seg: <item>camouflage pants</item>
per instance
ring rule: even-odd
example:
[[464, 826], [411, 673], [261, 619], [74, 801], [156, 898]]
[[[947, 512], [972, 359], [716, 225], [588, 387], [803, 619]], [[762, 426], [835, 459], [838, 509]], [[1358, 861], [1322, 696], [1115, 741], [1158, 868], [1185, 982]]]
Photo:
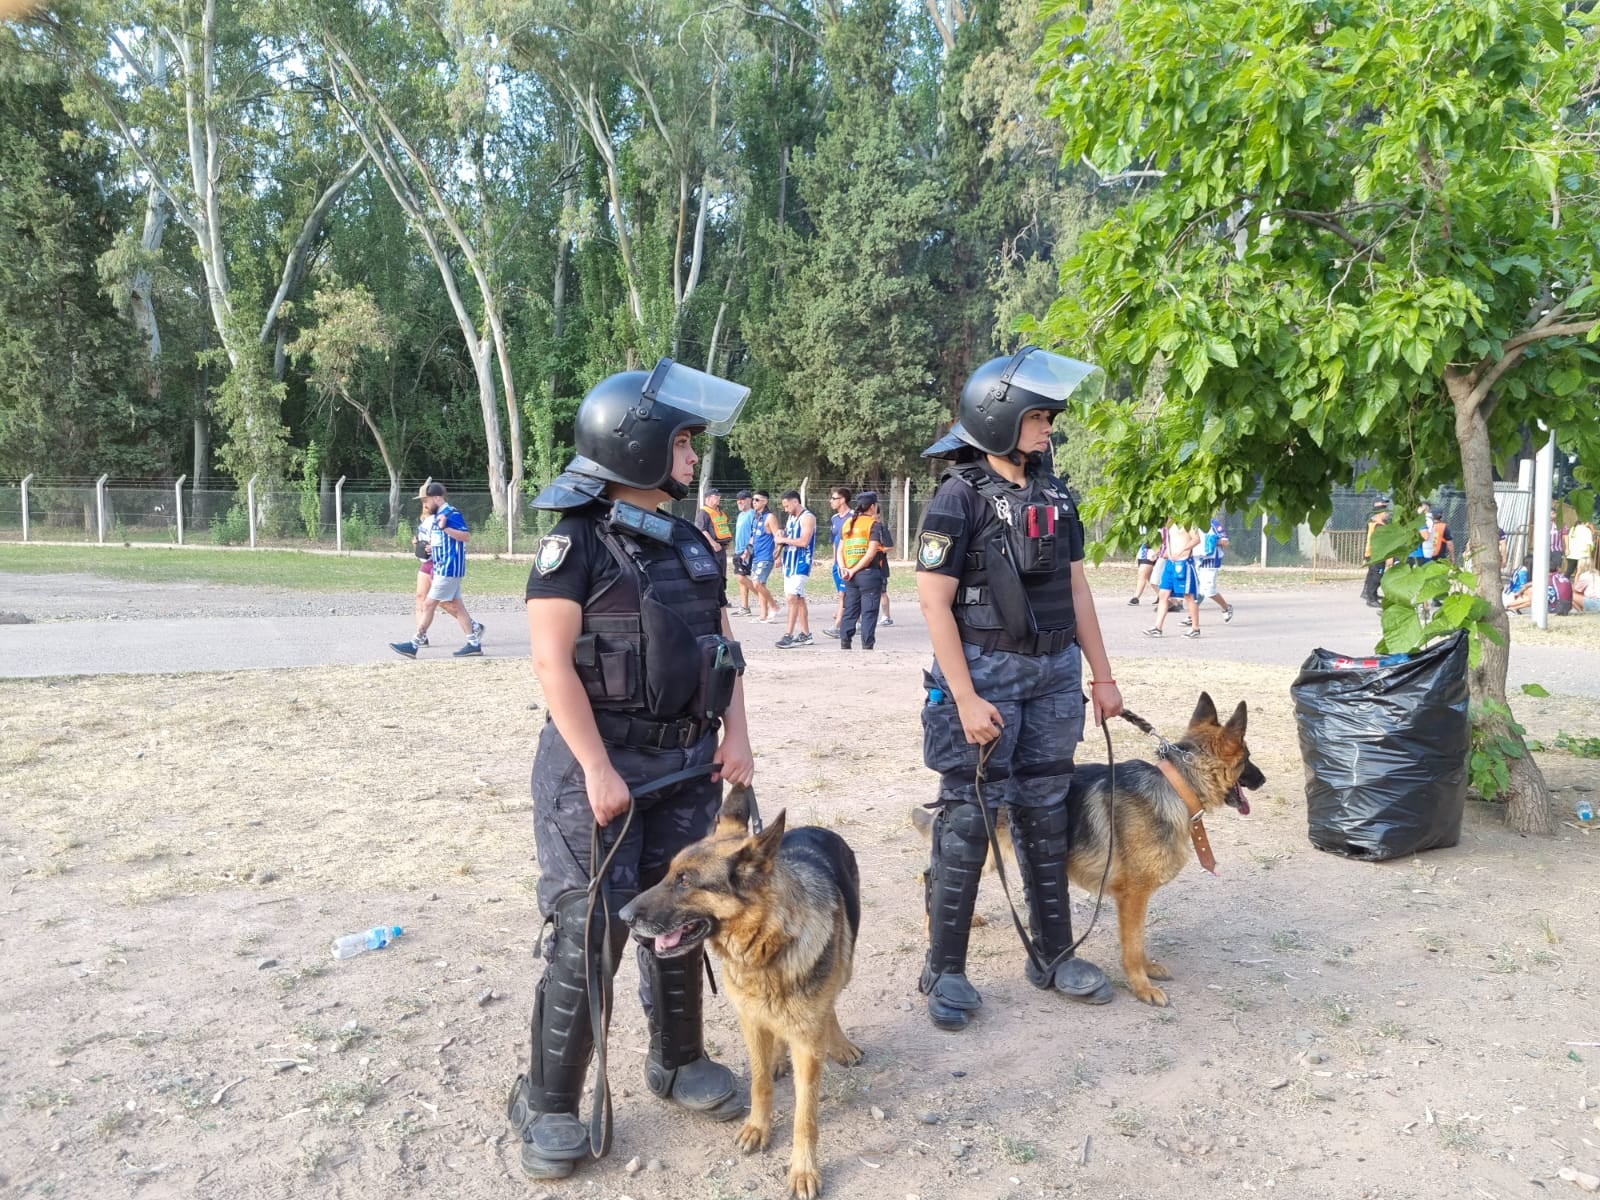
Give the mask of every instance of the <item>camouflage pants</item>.
[[[537, 891], [541, 913], [548, 921], [561, 894], [589, 886], [594, 818], [587, 797], [584, 773], [553, 722], [547, 722], [541, 733], [532, 772], [535, 844], [541, 872]], [[641, 891], [659, 882], [676, 852], [710, 833], [720, 807], [721, 785], [701, 777], [637, 800], [631, 824], [612, 862], [606, 884], [614, 913]], [[718, 742], [715, 730], [687, 750], [656, 751], [608, 747], [609, 759], [631, 788], [712, 759]], [[601, 855], [608, 854], [623, 828], [620, 817], [601, 830]], [[640, 998], [647, 1012], [653, 1011], [643, 957], [650, 952], [640, 945]], [[544, 946], [545, 957], [549, 960], [553, 946]]]
[[[973, 644], [962, 643], [975, 691], [999, 710], [1005, 726], [988, 759], [982, 789], [984, 801], [992, 808], [1005, 804], [1031, 808], [1062, 804], [1085, 722], [1080, 649], [1075, 645], [1052, 655], [1032, 656], [1000, 651], [986, 654]], [[936, 663], [929, 678], [946, 694], [941, 704], [926, 704], [922, 710], [925, 764], [941, 775], [939, 801], [945, 805], [977, 802], [978, 790], [976, 779], [980, 746], [966, 741], [957, 706], [949, 697], [949, 684]]]

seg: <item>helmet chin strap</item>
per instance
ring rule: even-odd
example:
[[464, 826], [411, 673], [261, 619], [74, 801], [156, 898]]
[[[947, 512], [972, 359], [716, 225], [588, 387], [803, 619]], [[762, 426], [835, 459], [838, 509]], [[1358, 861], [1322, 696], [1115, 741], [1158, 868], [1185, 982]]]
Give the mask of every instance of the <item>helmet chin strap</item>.
[[669, 475], [665, 482], [661, 486], [660, 490], [664, 491], [674, 500], [683, 500], [690, 494], [687, 485], [681, 484]]

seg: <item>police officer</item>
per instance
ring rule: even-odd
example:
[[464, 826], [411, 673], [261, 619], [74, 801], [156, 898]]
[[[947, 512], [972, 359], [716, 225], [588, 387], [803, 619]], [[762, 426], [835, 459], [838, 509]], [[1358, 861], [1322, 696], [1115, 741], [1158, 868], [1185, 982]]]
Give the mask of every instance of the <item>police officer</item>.
[[[552, 532], [541, 540], [526, 591], [533, 660], [549, 709], [532, 772], [540, 909], [551, 932], [531, 1020], [531, 1059], [512, 1089], [507, 1115], [520, 1137], [522, 1170], [533, 1179], [561, 1178], [606, 1144], [592, 1145], [577, 1111], [596, 1037], [589, 994], [611, 983], [596, 964], [618, 961], [627, 933], [615, 915], [634, 894], [659, 882], [675, 852], [710, 832], [720, 803], [720, 780], [746, 785], [754, 777], [739, 673], [744, 665], [725, 616], [725, 587], [718, 557], [694, 525], [657, 509], [687, 495], [698, 462], [690, 437], [704, 430], [727, 433], [749, 390], [663, 358], [652, 372], [632, 371], [610, 376], [587, 393], [575, 420], [576, 457], [533, 505], [562, 514]], [[655, 1095], [719, 1122], [745, 1110], [729, 1068], [707, 1058], [701, 1037], [703, 950], [664, 959], [639, 946], [640, 994], [651, 1028], [645, 1081]], [[621, 839], [603, 885], [606, 905], [590, 915], [591, 841], [599, 825], [602, 857]], [[706, 763], [717, 769], [658, 791], [646, 791], [654, 781]]]
[[1096, 724], [1123, 710], [1082, 566], [1084, 535], [1074, 502], [1051, 466], [1051, 422], [1074, 390], [1104, 385], [1099, 368], [1026, 347], [976, 368], [962, 392], [958, 422], [924, 456], [953, 460], [927, 509], [918, 545], [918, 590], [936, 658], [923, 711], [925, 762], [941, 776], [927, 885], [929, 947], [920, 983], [936, 1027], [963, 1029], [982, 999], [964, 974], [968, 935], [988, 842], [978, 794], [991, 808], [1007, 803], [1029, 915], [1028, 979], [1093, 1005], [1112, 1000], [1112, 989], [1098, 966], [1073, 956], [1067, 869], [1070, 834], [1066, 795], [1083, 726], [1082, 658], [1088, 659]]

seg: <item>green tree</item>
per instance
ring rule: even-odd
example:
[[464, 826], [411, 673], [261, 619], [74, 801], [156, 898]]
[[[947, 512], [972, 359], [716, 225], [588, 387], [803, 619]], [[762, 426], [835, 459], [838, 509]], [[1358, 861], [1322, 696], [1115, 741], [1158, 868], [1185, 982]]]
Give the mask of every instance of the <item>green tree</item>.
[[93, 264], [109, 247], [127, 212], [126, 197], [106, 188], [108, 157], [64, 111], [65, 81], [52, 71], [27, 72], [0, 46], [0, 473], [84, 476], [108, 473], [121, 477], [142, 477], [165, 470], [175, 421], [145, 390], [140, 338], [102, 290]]
[[[1106, 458], [1109, 483], [1094, 505], [1125, 533], [1172, 515], [1196, 519], [1250, 502], [1283, 518], [1326, 520], [1332, 484], [1352, 481], [1356, 461], [1372, 462], [1363, 480], [1410, 496], [1460, 478], [1467, 492], [1477, 586], [1504, 636], [1492, 478], [1494, 460], [1521, 445], [1521, 429], [1541, 420], [1600, 463], [1593, 393], [1600, 369], [1594, 348], [1600, 153], [1591, 92], [1600, 64], [1593, 14], [1553, 0], [1441, 5], [1428, 0], [1311, 0], [1293, 5], [1246, 0], [1138, 0], [1091, 28], [1082, 16], [1063, 16], [1050, 30], [1044, 79], [1067, 134], [1066, 160], [1086, 162], [1129, 197], [1065, 269], [1078, 288], [1050, 310], [1042, 331], [1055, 342], [1078, 346], [1141, 384], [1154, 366], [1172, 364], [1154, 420], [1132, 420], [1127, 407], [1108, 403], [1088, 416]], [[1527, 754], [1514, 760], [1506, 819], [1524, 832], [1553, 828], [1547, 787]], [[1491, 645], [1471, 679], [1477, 699], [1505, 702], [1506, 649]]]

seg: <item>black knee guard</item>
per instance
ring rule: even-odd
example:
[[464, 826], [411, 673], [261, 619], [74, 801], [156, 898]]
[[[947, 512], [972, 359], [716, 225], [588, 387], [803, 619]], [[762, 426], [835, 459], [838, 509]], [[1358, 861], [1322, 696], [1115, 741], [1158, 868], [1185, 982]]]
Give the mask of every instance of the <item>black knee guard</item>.
[[955, 1030], [965, 1027], [969, 1013], [981, 1005], [981, 998], [965, 976], [966, 955], [976, 897], [988, 848], [983, 812], [975, 803], [959, 803], [943, 806], [933, 824], [930, 866], [926, 879], [925, 899], [928, 922], [929, 946], [919, 989], [929, 997], [930, 1016], [940, 1028]]
[[1067, 867], [1070, 850], [1070, 817], [1063, 803], [1041, 807], [1011, 807], [1012, 834], [1025, 895], [1033, 944], [1027, 967], [1028, 979], [1040, 988], [1054, 988], [1088, 1003], [1105, 1003], [1113, 997], [1112, 989], [1097, 966], [1072, 956], [1073, 937]]
[[642, 956], [653, 1004], [650, 1017], [651, 1041], [646, 1067], [647, 1084], [653, 1094], [716, 1120], [730, 1120], [746, 1110], [730, 1069], [706, 1057], [703, 1038], [704, 949], [677, 957], [663, 959], [650, 952]]
[[[531, 1048], [527, 1072], [516, 1080], [508, 1100], [507, 1118], [523, 1141], [523, 1170], [532, 1178], [559, 1178], [569, 1174], [574, 1163], [590, 1155], [588, 1133], [577, 1115], [595, 1039], [590, 1013], [587, 981], [591, 954], [598, 969], [605, 946], [605, 924], [586, 933], [588, 897], [584, 891], [568, 891], [557, 898], [552, 917], [554, 935], [546, 970], [538, 985], [531, 1023]], [[625, 933], [619, 922], [613, 922], [611, 946], [623, 946]]]

